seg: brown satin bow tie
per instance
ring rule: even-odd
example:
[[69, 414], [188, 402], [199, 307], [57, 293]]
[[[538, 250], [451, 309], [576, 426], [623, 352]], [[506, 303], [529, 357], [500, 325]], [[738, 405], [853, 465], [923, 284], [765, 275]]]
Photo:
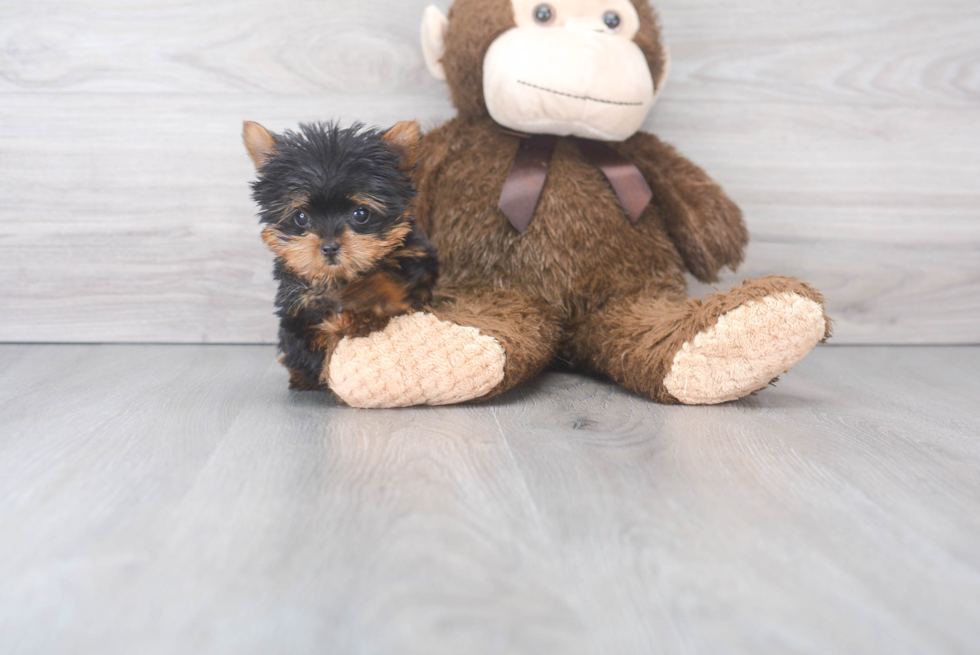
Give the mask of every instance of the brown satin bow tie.
[[[549, 135], [527, 135], [507, 132], [521, 138], [520, 146], [511, 171], [504, 185], [499, 204], [500, 208], [515, 228], [522, 234], [528, 229], [543, 191], [551, 161], [558, 137]], [[602, 142], [572, 137], [582, 155], [601, 171], [617, 195], [624, 210], [631, 223], [635, 224], [651, 201], [653, 196], [652, 190], [637, 167], [609, 146]]]

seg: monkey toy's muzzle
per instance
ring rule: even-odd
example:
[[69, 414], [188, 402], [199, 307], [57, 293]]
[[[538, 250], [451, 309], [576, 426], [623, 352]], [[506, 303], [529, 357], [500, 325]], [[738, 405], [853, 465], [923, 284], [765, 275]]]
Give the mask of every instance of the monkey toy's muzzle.
[[644, 53], [632, 40], [592, 31], [567, 28], [536, 30], [513, 28], [493, 42], [484, 60], [484, 93], [488, 110], [492, 118], [504, 127], [528, 133], [578, 137], [608, 141], [623, 141], [638, 131], [655, 101], [655, 87]]

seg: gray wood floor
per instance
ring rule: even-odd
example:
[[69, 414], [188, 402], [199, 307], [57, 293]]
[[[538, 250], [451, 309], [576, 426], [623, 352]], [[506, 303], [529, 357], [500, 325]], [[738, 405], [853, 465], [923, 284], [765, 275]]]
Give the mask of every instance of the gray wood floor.
[[291, 394], [270, 347], [166, 346], [0, 346], [0, 649], [2, 653], [188, 654], [198, 652], [240, 654], [679, 653], [976, 653], [980, 628], [980, 348], [820, 348], [775, 388], [727, 407], [668, 409], [594, 379], [550, 372], [535, 385], [483, 406], [372, 412], [338, 407], [322, 394]]

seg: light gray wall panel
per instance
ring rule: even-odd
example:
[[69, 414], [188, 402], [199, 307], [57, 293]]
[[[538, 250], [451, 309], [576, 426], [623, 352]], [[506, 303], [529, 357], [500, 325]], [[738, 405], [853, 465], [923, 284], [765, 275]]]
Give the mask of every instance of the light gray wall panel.
[[[290, 0], [276, 3], [89, 0], [70, 3], [0, 1], [0, 341], [65, 341], [265, 342], [274, 339], [268, 257], [261, 249], [247, 187], [252, 171], [238, 139], [241, 119], [256, 119], [278, 129], [302, 120], [334, 117], [384, 125], [415, 115], [433, 126], [453, 114], [443, 87], [425, 72], [416, 38], [424, 1], [390, 0], [352, 3]], [[723, 283], [766, 273], [786, 273], [812, 281], [829, 296], [839, 343], [980, 343], [980, 101], [980, 5], [960, 0], [839, 3], [821, 0], [804, 5], [782, 1], [730, 3], [672, 0], [658, 4], [675, 60], [669, 89], [647, 125], [705, 167], [744, 206], [754, 239], [745, 267]]]

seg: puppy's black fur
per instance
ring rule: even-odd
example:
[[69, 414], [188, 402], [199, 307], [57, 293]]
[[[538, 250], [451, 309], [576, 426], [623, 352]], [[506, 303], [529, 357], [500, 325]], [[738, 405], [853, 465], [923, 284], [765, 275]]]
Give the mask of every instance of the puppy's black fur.
[[291, 388], [305, 390], [325, 388], [324, 362], [342, 338], [362, 336], [385, 326], [391, 317], [422, 308], [430, 300], [439, 269], [434, 248], [415, 223], [413, 207], [416, 195], [411, 179], [418, 155], [420, 132], [418, 123], [410, 120], [384, 132], [357, 125], [344, 129], [330, 123], [302, 124], [298, 132], [271, 133], [255, 123], [245, 123], [244, 139], [259, 175], [252, 184], [253, 196], [258, 205], [264, 240], [276, 256], [273, 276], [280, 282], [275, 304], [280, 321], [279, 345], [283, 363], [290, 371]]

